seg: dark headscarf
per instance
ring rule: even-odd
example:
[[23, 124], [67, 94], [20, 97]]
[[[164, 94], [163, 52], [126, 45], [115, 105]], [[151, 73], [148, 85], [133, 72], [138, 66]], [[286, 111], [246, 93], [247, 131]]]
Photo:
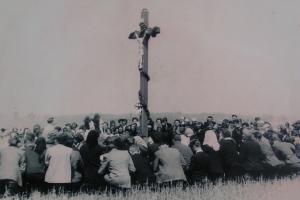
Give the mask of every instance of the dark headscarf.
[[89, 130], [90, 129], [89, 122], [90, 124], [90, 119], [87, 115], [84, 120], [84, 126], [85, 130]]
[[100, 116], [97, 112], [97, 114], [95, 114], [93, 120], [92, 120], [94, 124], [95, 130], [100, 131]]
[[99, 134], [96, 130], [93, 130], [89, 131], [89, 132], [87, 136], [86, 143], [89, 148], [92, 148], [96, 146], [97, 144], [98, 146], [98, 140]]

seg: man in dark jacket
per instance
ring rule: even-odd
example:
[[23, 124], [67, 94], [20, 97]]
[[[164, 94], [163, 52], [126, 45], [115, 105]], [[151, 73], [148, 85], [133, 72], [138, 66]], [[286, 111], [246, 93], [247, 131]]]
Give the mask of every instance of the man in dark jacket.
[[189, 170], [189, 178], [191, 183], [194, 184], [200, 184], [205, 183], [206, 180], [209, 173], [210, 162], [208, 154], [202, 151], [201, 144], [199, 140], [192, 140], [190, 144], [190, 145], [192, 149], [195, 154], [192, 156], [190, 165]]
[[155, 178], [154, 174], [151, 169], [150, 166], [149, 160], [146, 157], [142, 156], [139, 148], [137, 145], [133, 145], [129, 147], [129, 152], [133, 161], [136, 170], [132, 176], [132, 180], [133, 184], [137, 184], [141, 186], [145, 186], [145, 184], [146, 184], [150, 185], [155, 183]]
[[230, 132], [228, 130], [224, 130], [222, 133], [223, 138], [220, 141], [220, 149], [219, 151], [223, 166], [226, 178], [234, 178], [240, 175], [241, 175], [241, 167], [238, 161], [237, 143], [236, 142], [231, 136]]
[[255, 178], [259, 177], [262, 173], [264, 168], [263, 167], [263, 162], [265, 159], [265, 157], [257, 141], [256, 142], [253, 135], [249, 130], [245, 129], [243, 131], [244, 141], [241, 145], [240, 153], [239, 158], [242, 165], [246, 173], [247, 173]]

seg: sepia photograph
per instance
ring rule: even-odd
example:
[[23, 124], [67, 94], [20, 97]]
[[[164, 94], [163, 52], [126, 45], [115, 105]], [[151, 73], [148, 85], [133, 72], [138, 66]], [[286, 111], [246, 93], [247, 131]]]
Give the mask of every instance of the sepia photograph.
[[18, 199], [43, 200], [55, 199], [154, 200], [178, 199], [195, 200], [279, 200], [300, 198], [300, 84], [300, 0], [222, 0], [65, 0], [0, 0], [0, 200]]

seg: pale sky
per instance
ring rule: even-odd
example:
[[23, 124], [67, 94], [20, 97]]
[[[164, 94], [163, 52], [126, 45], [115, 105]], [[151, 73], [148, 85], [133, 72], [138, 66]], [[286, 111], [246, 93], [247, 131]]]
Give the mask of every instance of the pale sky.
[[149, 83], [149, 106], [151, 112], [184, 112], [188, 113], [209, 112], [216, 112], [250, 114], [267, 114], [300, 116], [300, 21], [300, 0], [191, 0], [187, 1], [179, 0], [51, 0], [44, 1], [32, 0], [0, 0], [0, 114], [7, 114], [17, 111], [22, 114], [32, 113], [45, 114], [73, 114], [97, 112], [104, 113], [120, 113], [135, 112], [134, 106], [137, 102], [137, 94], [139, 86], [138, 59], [138, 45], [136, 41], [128, 39], [128, 33], [137, 29], [142, 8], [148, 8], [150, 15], [150, 26], [160, 26], [161, 34], [149, 42], [149, 71], [151, 79]]

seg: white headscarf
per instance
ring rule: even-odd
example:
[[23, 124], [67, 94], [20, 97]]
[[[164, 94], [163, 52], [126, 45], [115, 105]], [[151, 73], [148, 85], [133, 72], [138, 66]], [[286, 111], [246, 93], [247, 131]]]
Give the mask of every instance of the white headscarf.
[[203, 145], [207, 145], [214, 149], [214, 151], [218, 151], [220, 147], [220, 146], [215, 133], [213, 130], [209, 130], [205, 132], [205, 135]]

